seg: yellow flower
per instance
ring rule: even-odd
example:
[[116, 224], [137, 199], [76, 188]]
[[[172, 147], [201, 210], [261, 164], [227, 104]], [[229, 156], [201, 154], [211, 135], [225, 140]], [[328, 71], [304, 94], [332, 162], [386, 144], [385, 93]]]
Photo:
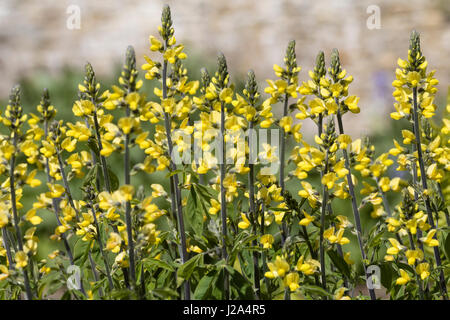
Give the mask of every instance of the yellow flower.
[[405, 247], [398, 242], [399, 241], [394, 238], [390, 238], [388, 239], [392, 246], [387, 249], [387, 254], [392, 255], [397, 255], [400, 251], [404, 249]]
[[2, 228], [6, 226], [8, 224], [9, 220], [8, 215], [9, 209], [5, 202], [0, 202], [0, 228]]
[[261, 235], [260, 242], [266, 250], [272, 248], [272, 245], [274, 241], [274, 237], [270, 234], [266, 234], [262, 236]]
[[0, 265], [0, 281], [5, 280], [9, 275], [9, 269], [4, 265]]
[[337, 300], [351, 300], [350, 296], [344, 295], [347, 289], [348, 288], [342, 287], [335, 291], [334, 299]]
[[53, 184], [47, 183], [47, 185], [50, 191], [45, 194], [46, 197], [51, 198], [57, 198], [61, 197], [64, 193], [65, 192], [65, 188], [61, 185], [57, 184]]
[[212, 215], [216, 215], [221, 209], [220, 203], [216, 200], [214, 199], [210, 199], [210, 202], [211, 206], [209, 210], [209, 213]]
[[284, 279], [284, 285], [288, 287], [289, 287], [290, 291], [293, 292], [297, 290], [300, 287], [298, 283], [299, 283], [300, 279], [299, 274], [295, 272], [290, 272], [292, 273], [287, 274], [285, 278]]
[[344, 102], [345, 104], [352, 113], [358, 113], [360, 112], [360, 108], [358, 107], [359, 97], [354, 96], [350, 96], [344, 100]]
[[27, 254], [23, 251], [18, 251], [15, 255], [16, 268], [19, 269], [26, 267], [28, 264], [28, 258]]
[[292, 117], [288, 116], [284, 116], [286, 117], [281, 118], [279, 124], [282, 129], [286, 132], [290, 132], [292, 127], [292, 121], [293, 123]]
[[250, 226], [250, 222], [247, 218], [247, 216], [243, 213], [241, 213], [241, 216], [242, 220], [243, 221], [239, 222], [238, 227], [242, 229], [245, 229], [249, 227]]
[[430, 275], [429, 268], [430, 267], [429, 263], [421, 263], [417, 265], [416, 270], [417, 274], [420, 275], [421, 279], [424, 280]]
[[400, 272], [401, 276], [400, 277], [396, 279], [396, 284], [399, 285], [403, 285], [409, 282], [411, 279], [407, 272], [405, 270], [401, 269], [400, 268]]
[[335, 173], [333, 172], [329, 172], [323, 176], [321, 181], [323, 185], [326, 185], [328, 189], [332, 189], [337, 178]]
[[416, 263], [416, 260], [422, 260], [424, 256], [423, 252], [419, 249], [415, 249], [417, 250], [407, 250], [406, 253], [405, 253], [408, 260], [408, 264], [413, 265]]
[[75, 116], [82, 117], [88, 115], [90, 115], [95, 109], [95, 107], [93, 103], [89, 100], [79, 100], [74, 103], [72, 110]]
[[285, 274], [289, 271], [289, 264], [286, 262], [287, 261], [279, 256], [276, 256], [275, 263], [269, 262], [267, 265], [270, 271], [269, 271], [265, 273], [265, 277], [272, 279], [278, 277], [284, 278]]
[[345, 230], [343, 229], [345, 228], [339, 228], [338, 232], [335, 235], [334, 232], [335, 228], [333, 226], [325, 231], [324, 232], [324, 238], [328, 240], [331, 243], [338, 243], [342, 245], [349, 243], [350, 241], [348, 238], [344, 237], [343, 236]]
[[296, 269], [306, 275], [310, 275], [314, 273], [318, 267], [320, 265], [318, 261], [313, 259], [309, 259], [306, 261], [304, 261], [304, 256], [302, 255], [299, 259], [296, 266]]
[[433, 238], [435, 235], [437, 230], [435, 229], [433, 229], [428, 232], [426, 237], [423, 237], [419, 239], [428, 246], [433, 247], [440, 245], [438, 240]]
[[303, 209], [304, 218], [300, 220], [299, 225], [306, 226], [308, 225], [315, 220], [315, 217], [314, 217], [310, 215], [304, 210]]
[[118, 253], [120, 250], [121, 243], [122, 241], [121, 237], [118, 233], [112, 232], [111, 232], [106, 244], [106, 250], [108, 250], [114, 253]]

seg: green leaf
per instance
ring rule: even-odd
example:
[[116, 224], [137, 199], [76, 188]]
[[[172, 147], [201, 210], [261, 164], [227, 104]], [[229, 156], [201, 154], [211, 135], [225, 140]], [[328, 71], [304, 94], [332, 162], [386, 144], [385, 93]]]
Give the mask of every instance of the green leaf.
[[210, 297], [212, 288], [213, 288], [213, 285], [217, 279], [218, 278], [217, 273], [213, 273], [211, 272], [202, 277], [197, 286], [194, 292], [194, 299], [200, 300], [204, 300]]
[[[194, 270], [197, 266], [203, 265], [203, 259], [204, 255], [202, 254], [197, 254], [187, 261], [182, 265], [180, 267], [177, 272], [177, 277], [180, 278], [185, 279], [185, 280], [189, 279], [192, 274]], [[182, 282], [177, 285], [181, 285]]]
[[75, 264], [80, 266], [84, 265], [85, 262], [88, 256], [89, 250], [91, 245], [91, 241], [83, 241], [80, 237], [75, 244], [74, 249], [74, 262]]
[[393, 270], [391, 264], [389, 263], [382, 263], [380, 266], [381, 279], [380, 280], [381, 284], [388, 290], [390, 291], [392, 287]]
[[97, 162], [88, 172], [86, 176], [83, 181], [83, 187], [93, 186], [96, 191], [96, 180], [98, 173], [99, 165]]
[[348, 278], [351, 278], [350, 269], [348, 265], [345, 261], [341, 255], [334, 251], [330, 250], [326, 252], [338, 270]]
[[108, 172], [110, 180], [110, 183], [111, 191], [114, 191], [118, 189], [119, 187], [119, 180], [116, 174], [108, 167]]
[[89, 139], [87, 143], [88, 147], [92, 150], [97, 157], [98, 159], [100, 156], [100, 154], [97, 143], [95, 139], [89, 138]]
[[191, 228], [196, 235], [201, 235], [203, 231], [203, 221], [204, 209], [201, 204], [202, 199], [201, 201], [198, 197], [194, 187], [191, 188], [187, 201], [187, 205], [185, 214], [187, 218], [187, 223]]
[[307, 292], [324, 296], [332, 297], [332, 295], [327, 292], [322, 288], [318, 286], [312, 285], [302, 285], [301, 288]]
[[175, 271], [174, 267], [172, 266], [168, 263], [164, 261], [152, 258], [149, 258], [144, 260], [144, 264], [146, 268], [151, 268], [153, 267], [165, 269], [170, 271], [173, 272]]
[[444, 250], [446, 255], [449, 260], [450, 260], [450, 232], [447, 236], [447, 237], [444, 244]]

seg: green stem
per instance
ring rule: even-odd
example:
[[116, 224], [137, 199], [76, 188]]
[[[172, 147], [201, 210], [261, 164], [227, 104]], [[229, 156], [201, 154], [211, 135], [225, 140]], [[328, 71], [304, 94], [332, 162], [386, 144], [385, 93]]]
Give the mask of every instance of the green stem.
[[[226, 159], [225, 136], [225, 105], [223, 101], [221, 103], [221, 110], [220, 133], [221, 156], [220, 163], [220, 184], [221, 206], [222, 235], [222, 258], [226, 261], [228, 260], [227, 247], [226, 249], [227, 227], [227, 219], [226, 196], [226, 191], [224, 186], [224, 182], [226, 173], [226, 165], [225, 161]], [[228, 300], [229, 298], [229, 279], [228, 274], [224, 269], [224, 289], [225, 299]]]
[[[10, 190], [11, 200], [10, 198], [12, 208], [14, 225], [16, 233], [17, 241], [19, 250], [23, 252], [23, 244], [21, 232], [19, 224], [19, 220], [16, 203], [15, 182], [15, 160], [17, 149], [17, 133], [14, 129], [13, 134], [13, 140], [14, 152], [11, 157], [10, 164]], [[27, 300], [31, 300], [32, 296], [28, 274], [24, 268], [22, 268], [26, 293]]]
[[[347, 149], [343, 149], [343, 153], [345, 162], [345, 166], [348, 171], [347, 177], [347, 181], [352, 204], [352, 208], [354, 216], [355, 223], [357, 234], [358, 241], [361, 254], [364, 271], [366, 280], [368, 276], [367, 272], [366, 259], [367, 259], [362, 238], [362, 230], [359, 211], [356, 201], [356, 197], [353, 184], [350, 163], [348, 154]], [[342, 122], [342, 118], [339, 108], [337, 112], [337, 117], [339, 130], [339, 134], [344, 134], [343, 124]], [[376, 300], [376, 297], [374, 289], [369, 289], [369, 293], [372, 300]], [[339, 101], [336, 101], [336, 102], [339, 107]]]
[[[419, 122], [418, 110], [417, 87], [413, 87], [413, 112], [416, 150], [418, 154], [418, 159], [421, 176], [422, 187], [424, 192], [428, 189], [425, 167], [422, 153], [421, 144], [421, 138]], [[432, 211], [429, 197], [424, 194], [424, 199], [428, 217], [428, 222], [433, 229], [437, 228], [436, 227], [432, 214]], [[440, 270], [439, 281], [440, 289], [444, 300], [448, 300], [446, 285], [443, 270]], [[442, 265], [439, 248], [439, 246], [433, 247], [436, 264], [440, 269]], [[434, 238], [437, 239], [437, 235], [435, 233]]]
[[[179, 186], [178, 174], [172, 174], [170, 178], [171, 190], [174, 191], [171, 195], [172, 204], [172, 208], [176, 208], [178, 226], [178, 230], [180, 235], [181, 244], [179, 248], [182, 262], [184, 264], [188, 259], [186, 248], [186, 238], [183, 215], [181, 199], [181, 192]], [[166, 135], [168, 144], [168, 148], [170, 161], [170, 166], [169, 168], [171, 172], [176, 171], [176, 166], [172, 160], [171, 157], [173, 150], [173, 145], [171, 135], [171, 121], [167, 112], [164, 112], [164, 116]], [[168, 63], [165, 59], [163, 65], [162, 83], [163, 99], [167, 99], [167, 75]], [[190, 285], [189, 281], [184, 281], [184, 300], [190, 300]], [[164, 47], [167, 48], [167, 40]]]
[[110, 290], [111, 292], [114, 288], [114, 285], [112, 280], [110, 268], [106, 254], [104, 250], [101, 231], [99, 225], [94, 207], [91, 200], [89, 202], [89, 206], [92, 211], [92, 215], [93, 215], [95, 226], [97, 233], [97, 238], [100, 252], [104, 261], [106, 273]]
[[[257, 226], [258, 222], [258, 218], [255, 206], [254, 170], [253, 159], [250, 159], [249, 168], [249, 177], [248, 175], [249, 183], [249, 191], [250, 213], [253, 221], [254, 229], [254, 234], [258, 236], [258, 230]], [[260, 298], [260, 284], [259, 261], [259, 256], [257, 251], [253, 251], [254, 275], [254, 281], [256, 298], [259, 300]], [[249, 139], [249, 149], [252, 150], [254, 143], [254, 137], [253, 132], [254, 122], [250, 120], [249, 131], [250, 132]], [[254, 246], [258, 245], [256, 239], [253, 243]]]
[[[325, 217], [328, 199], [328, 189], [326, 185], [327, 184], [323, 184], [323, 197], [321, 207], [320, 231], [319, 249], [320, 255], [321, 274], [322, 286], [325, 291], [327, 290], [326, 281], [326, 271], [325, 256], [324, 239]], [[329, 153], [327, 149], [325, 156], [325, 163], [323, 172], [322, 176], [326, 175], [328, 170], [328, 161]]]
[[[64, 232], [61, 236], [61, 237], [63, 241], [66, 252], [69, 258], [70, 265], [74, 265], [74, 261], [73, 254], [68, 241], [67, 237], [65, 233]], [[58, 226], [61, 226], [62, 224], [59, 217], [59, 212], [58, 199], [54, 198], [52, 198], [52, 205], [55, 216], [56, 221]], [[50, 174], [49, 160], [50, 159], [46, 158], [45, 168], [47, 181], [49, 183], [53, 183], [53, 180]], [[46, 118], [44, 121], [44, 137], [46, 141], [48, 134], [48, 122]], [[85, 296], [87, 295], [86, 294], [82, 281], [80, 281], [80, 292]]]
[[[126, 209], [125, 213], [129, 252], [129, 259], [130, 265], [129, 269], [130, 271], [131, 289], [133, 290], [136, 284], [135, 263], [134, 245], [132, 225], [131, 210], [131, 205], [128, 200], [126, 203]], [[130, 138], [129, 134], [125, 134], [125, 147], [124, 164], [125, 184], [129, 185], [131, 183], [130, 170], [130, 159], [129, 148]], [[126, 108], [126, 116], [129, 117], [130, 113], [129, 105], [127, 103]]]
[[[104, 179], [105, 184], [105, 188], [107, 192], [111, 193], [111, 187], [109, 174], [105, 157], [104, 156], [100, 154], [103, 149], [100, 132], [99, 124], [98, 123], [97, 113], [96, 109], [93, 113], [94, 127], [97, 141], [98, 145], [100, 160], [102, 168]], [[97, 104], [95, 104], [95, 105], [97, 109]]]
[[[281, 189], [281, 194], [284, 194], [285, 188], [285, 160], [286, 138], [285, 133], [283, 128], [281, 128], [281, 135], [280, 158], [280, 163], [279, 182]], [[281, 231], [282, 245], [283, 245], [288, 235], [287, 232], [287, 226], [285, 221], [283, 219], [282, 226], [282, 233]], [[284, 99], [283, 113], [283, 117], [286, 117], [288, 113], [288, 103], [289, 97], [288, 93], [286, 93]]]

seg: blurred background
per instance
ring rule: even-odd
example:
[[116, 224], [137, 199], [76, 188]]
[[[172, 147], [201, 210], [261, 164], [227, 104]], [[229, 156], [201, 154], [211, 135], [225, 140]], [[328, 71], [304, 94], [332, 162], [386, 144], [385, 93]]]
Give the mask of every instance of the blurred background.
[[[143, 64], [143, 54], [149, 54], [148, 35], [156, 35], [163, 3], [171, 5], [176, 39], [185, 45], [190, 58], [187, 63], [194, 75], [203, 66], [214, 68], [216, 54], [220, 51], [226, 55], [233, 80], [239, 82], [249, 69], [254, 69], [263, 87], [265, 78], [274, 78], [272, 67], [274, 63], [281, 64], [287, 43], [291, 38], [297, 41], [298, 64], [303, 67], [299, 80], [307, 80], [307, 71], [311, 69], [318, 51], [323, 50], [328, 57], [333, 47], [339, 48], [343, 65], [355, 79], [350, 92], [360, 96], [361, 113], [350, 129], [352, 134], [370, 134], [384, 131], [391, 122], [386, 119], [392, 108], [392, 83], [397, 57], [406, 58], [410, 33], [414, 28], [421, 32], [423, 52], [429, 61], [429, 68], [438, 70], [436, 76], [440, 81], [438, 102], [443, 103], [450, 77], [448, 59], [450, 52], [450, 0], [314, 0], [235, 0], [219, 1], [197, 0], [172, 1], [104, 0], [91, 1], [87, 0], [1, 0], [0, 5], [0, 97], [6, 98], [12, 85], [18, 82], [26, 83], [24, 91], [26, 101], [34, 105], [38, 102], [33, 90], [41, 90], [45, 86], [56, 87], [51, 91], [57, 102], [69, 106], [76, 95], [76, 87], [70, 81], [79, 82], [85, 61], [89, 61], [106, 84], [114, 80], [117, 76], [127, 45], [135, 46], [139, 65]], [[67, 100], [59, 100], [60, 93]]]
[[[398, 57], [407, 58], [410, 32], [415, 29], [421, 33], [423, 53], [429, 61], [429, 68], [437, 70], [436, 76], [440, 81], [437, 101], [439, 118], [445, 105], [445, 99], [450, 78], [450, 0], [331, 0], [229, 0], [225, 1], [191, 0], [177, 1], [99, 0], [95, 1], [85, 0], [1, 0], [0, 5], [0, 110], [4, 110], [10, 88], [16, 83], [22, 84], [23, 104], [26, 112], [34, 111], [44, 86], [49, 88], [53, 103], [62, 118], [72, 122], [72, 105], [77, 96], [77, 84], [82, 81], [84, 64], [88, 61], [92, 63], [104, 90], [117, 81], [127, 45], [135, 46], [139, 67], [144, 62], [143, 55], [150, 54], [148, 36], [156, 35], [163, 4], [167, 3], [171, 6], [177, 42], [185, 44], [188, 58], [185, 63], [193, 77], [198, 76], [200, 68], [206, 66], [210, 72], [214, 72], [217, 52], [223, 52], [227, 58], [232, 80], [241, 86], [248, 69], [254, 69], [262, 89], [266, 86], [265, 79], [274, 77], [272, 64], [282, 64], [288, 40], [296, 39], [297, 62], [303, 69], [299, 74], [300, 81], [308, 79], [307, 71], [312, 69], [318, 50], [326, 52], [327, 65], [332, 48], [339, 48], [343, 67], [356, 79], [350, 87], [350, 93], [360, 96], [361, 114], [344, 116], [346, 129], [355, 138], [369, 135], [381, 152], [390, 149], [392, 138], [400, 135], [399, 129], [404, 123], [390, 119], [389, 113], [393, 111], [392, 83]], [[152, 181], [135, 179], [147, 187], [154, 182], [165, 183], [165, 173], [151, 176]], [[25, 208], [29, 206], [37, 194], [46, 190], [44, 185], [24, 198]], [[312, 121], [305, 121], [303, 133], [310, 138], [315, 131]], [[52, 233], [54, 226], [51, 213], [41, 227]], [[338, 213], [351, 215], [350, 208], [337, 203]], [[297, 194], [298, 182], [292, 181], [287, 185], [293, 194]], [[151, 95], [153, 89], [147, 81], [142, 89]], [[369, 210], [364, 210], [362, 219], [370, 224]], [[121, 168], [121, 155], [113, 163]], [[42, 246], [45, 253], [53, 246]], [[357, 247], [354, 256], [358, 256]]]

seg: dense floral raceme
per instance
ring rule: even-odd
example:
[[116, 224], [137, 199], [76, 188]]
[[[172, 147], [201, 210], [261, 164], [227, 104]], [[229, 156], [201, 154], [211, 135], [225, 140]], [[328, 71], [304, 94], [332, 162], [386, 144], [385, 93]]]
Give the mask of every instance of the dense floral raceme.
[[[164, 6], [158, 36], [149, 37], [150, 52], [142, 66], [137, 66], [134, 48], [128, 47], [117, 84], [107, 89], [102, 87], [91, 64], [86, 64], [84, 77], [78, 85], [78, 99], [73, 104], [71, 121], [58, 118], [58, 106], [52, 105], [50, 92], [45, 88], [36, 110], [27, 114], [24, 110], [18, 85], [12, 89], [7, 106], [1, 111], [0, 160], [0, 230], [0, 299], [300, 299], [448, 299], [450, 255], [449, 177], [450, 163], [450, 94], [444, 111], [440, 111], [435, 103], [437, 81], [421, 49], [419, 33], [412, 32], [406, 58], [398, 60], [392, 87], [395, 101], [390, 118], [402, 123], [401, 139], [393, 139], [388, 150], [377, 150], [369, 138], [355, 138], [346, 133], [346, 114], [360, 112], [359, 98], [352, 94], [352, 78], [341, 63], [338, 50], [334, 48], [329, 57], [320, 51], [306, 81], [298, 81], [302, 70], [297, 60], [295, 40], [288, 43], [283, 63], [273, 65], [274, 77], [259, 89], [257, 75], [250, 70], [241, 90], [232, 81], [225, 56], [219, 53], [216, 71], [201, 70], [199, 80], [190, 79], [183, 63], [187, 58], [184, 48], [176, 39], [169, 6]], [[301, 126], [306, 120], [314, 123], [314, 139], [306, 138]], [[53, 252], [42, 257], [39, 250], [42, 243], [50, 243]], [[52, 226], [51, 235], [44, 232], [43, 223]], [[137, 183], [136, 175], [145, 177], [146, 184]], [[24, 201], [25, 195], [33, 195], [32, 204]]]

